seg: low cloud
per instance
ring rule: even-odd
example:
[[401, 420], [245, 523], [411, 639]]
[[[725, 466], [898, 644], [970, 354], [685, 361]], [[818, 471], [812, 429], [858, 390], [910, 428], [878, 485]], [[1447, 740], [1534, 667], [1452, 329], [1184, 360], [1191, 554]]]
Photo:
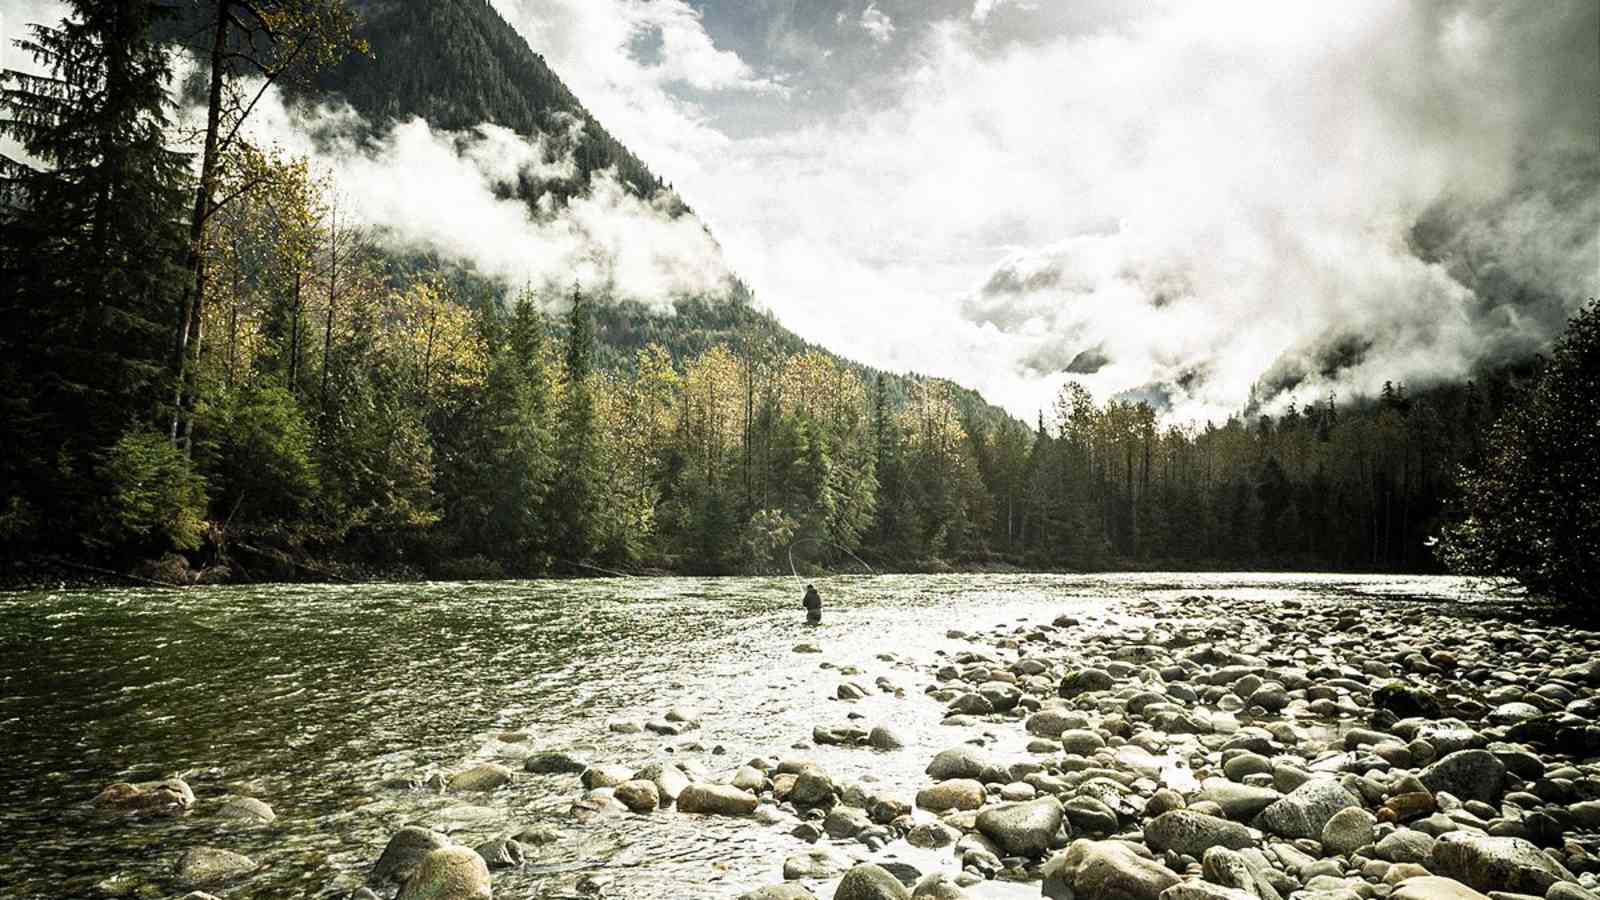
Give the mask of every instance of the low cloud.
[[975, 0], [970, 16], [972, 21], [979, 24], [985, 23], [993, 13], [1005, 7], [1010, 6], [1032, 9], [1034, 5], [1024, 0]]
[[892, 18], [879, 9], [875, 3], [869, 3], [863, 11], [859, 20], [860, 25], [874, 42], [881, 45], [889, 43], [893, 38], [895, 31], [895, 26]]
[[[742, 271], [785, 321], [813, 339], [881, 365], [912, 367], [962, 380], [1023, 415], [1043, 406], [1068, 377], [1084, 382], [1098, 395], [1159, 397], [1174, 418], [1216, 418], [1240, 409], [1255, 387], [1276, 409], [1295, 399], [1374, 392], [1390, 379], [1422, 385], [1540, 348], [1584, 298], [1600, 293], [1600, 128], [1593, 116], [1600, 66], [1593, 44], [1600, 8], [1588, 0], [1506, 5], [1475, 0], [1363, 0], [1318, 7], [1272, 3], [1176, 4], [1119, 24], [995, 45], [964, 16], [927, 25], [888, 105], [863, 105], [845, 116], [723, 146], [688, 192]], [[872, 306], [894, 310], [879, 330]]]
[[[573, 121], [565, 134], [524, 136], [489, 123], [461, 132], [436, 130], [420, 119], [406, 120], [374, 135], [366, 122], [346, 106], [289, 107], [270, 90], [248, 123], [246, 133], [253, 142], [307, 158], [315, 169], [327, 175], [346, 210], [371, 227], [379, 241], [397, 250], [427, 250], [466, 263], [511, 288], [578, 282], [589, 290], [606, 290], [668, 312], [676, 296], [725, 292], [731, 278], [715, 240], [692, 215], [676, 214], [677, 200], [668, 190], [649, 198], [637, 196], [610, 171], [595, 173], [588, 190], [560, 204], [541, 190], [577, 177], [573, 154], [581, 137], [580, 123]], [[519, 190], [540, 197], [532, 206], [517, 196]]]

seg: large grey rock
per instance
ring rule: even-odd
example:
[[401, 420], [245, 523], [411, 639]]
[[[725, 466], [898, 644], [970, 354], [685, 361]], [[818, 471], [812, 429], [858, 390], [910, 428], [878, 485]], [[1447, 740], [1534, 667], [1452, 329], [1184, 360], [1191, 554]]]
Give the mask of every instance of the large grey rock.
[[1106, 746], [1106, 741], [1099, 733], [1091, 729], [1068, 729], [1059, 736], [1065, 753], [1086, 756], [1090, 756]]
[[1007, 712], [1016, 707], [1022, 696], [1021, 691], [1015, 685], [1001, 681], [984, 682], [979, 686], [978, 693], [991, 704], [994, 711], [999, 712]]
[[1319, 838], [1328, 821], [1341, 810], [1359, 806], [1359, 802], [1336, 781], [1320, 777], [1307, 782], [1261, 812], [1254, 823], [1258, 828], [1280, 836], [1292, 838]]
[[448, 846], [430, 852], [403, 886], [396, 900], [491, 900], [492, 894], [489, 871], [483, 858], [472, 850], [459, 846]]
[[941, 822], [926, 822], [914, 826], [906, 835], [906, 840], [911, 846], [923, 849], [935, 849], [950, 846], [960, 839], [961, 832]]
[[1205, 879], [1215, 884], [1243, 891], [1262, 900], [1281, 900], [1281, 895], [1272, 883], [1271, 876], [1276, 874], [1256, 850], [1249, 857], [1243, 853], [1220, 846], [1207, 849], [1202, 859], [1202, 868]]
[[1406, 879], [1399, 884], [1391, 895], [1391, 900], [1490, 900], [1485, 895], [1454, 879], [1436, 876], [1421, 876]]
[[1059, 697], [1070, 699], [1084, 693], [1109, 690], [1115, 685], [1115, 681], [1109, 673], [1101, 669], [1091, 668], [1066, 674], [1058, 686]]
[[456, 774], [449, 779], [448, 785], [451, 790], [465, 792], [484, 792], [491, 791], [512, 781], [513, 777], [511, 770], [504, 766], [494, 763], [484, 763]]
[[1204, 881], [1197, 880], [1179, 882], [1161, 893], [1160, 900], [1259, 900], [1254, 894], [1238, 889], [1214, 884]]
[[980, 779], [984, 771], [990, 764], [989, 757], [978, 748], [966, 745], [948, 749], [937, 754], [926, 768], [925, 773], [936, 781], [943, 781], [953, 779]]
[[786, 798], [799, 809], [831, 807], [835, 801], [835, 786], [830, 776], [818, 769], [812, 767], [801, 771]]
[[635, 772], [633, 778], [637, 780], [647, 780], [655, 785], [662, 807], [674, 803], [682, 792], [690, 783], [690, 779], [677, 765], [669, 763], [651, 763]]
[[219, 884], [238, 878], [256, 869], [256, 863], [248, 857], [231, 851], [208, 847], [197, 847], [184, 852], [178, 859], [175, 874], [178, 882], [186, 887], [199, 887]]
[[1378, 859], [1392, 863], [1421, 863], [1427, 860], [1433, 849], [1435, 838], [1423, 832], [1408, 828], [1399, 828], [1379, 840], [1375, 848], [1375, 854]]
[[246, 823], [270, 823], [276, 819], [276, 815], [270, 806], [259, 799], [248, 797], [236, 797], [227, 801], [217, 810], [216, 816]]
[[970, 716], [978, 716], [989, 715], [995, 711], [993, 704], [985, 695], [975, 692], [969, 692], [958, 697], [950, 704], [949, 709], [951, 713]]
[[1040, 799], [986, 809], [977, 816], [976, 823], [978, 830], [1005, 850], [1009, 856], [1040, 856], [1050, 849], [1058, 830], [1062, 827], [1063, 813], [1062, 804], [1055, 797], [1047, 796]]
[[1499, 891], [1543, 896], [1553, 883], [1573, 880], [1572, 874], [1529, 841], [1510, 837], [1492, 837], [1459, 831], [1443, 835], [1436, 840], [1427, 862], [1429, 870], [1456, 879], [1482, 892]]
[[816, 900], [816, 896], [809, 891], [797, 885], [775, 885], [758, 888], [740, 895], [736, 900]]
[[756, 796], [731, 786], [701, 783], [689, 785], [679, 796], [677, 806], [680, 812], [723, 815], [745, 815], [754, 811], [760, 803]]
[[1119, 829], [1119, 819], [1115, 811], [1102, 801], [1090, 796], [1079, 795], [1068, 799], [1063, 805], [1063, 811], [1073, 830], [1090, 835], [1109, 836]]
[[139, 816], [163, 816], [174, 817], [183, 815], [195, 804], [195, 797], [189, 785], [181, 779], [173, 778], [167, 780], [134, 784], [123, 782], [111, 784], [101, 791], [94, 800], [95, 806], [102, 810], [124, 812]]
[[526, 863], [528, 854], [527, 848], [514, 838], [499, 837], [477, 845], [474, 850], [491, 870], [503, 868], [519, 868]]
[[1058, 737], [1062, 732], [1072, 728], [1077, 717], [1073, 714], [1057, 709], [1043, 709], [1029, 717], [1026, 722], [1025, 728], [1028, 733], [1049, 738]]
[[916, 795], [916, 806], [934, 812], [944, 812], [952, 810], [976, 810], [984, 804], [985, 794], [983, 786], [980, 782], [970, 779], [950, 779], [922, 789]]
[[914, 886], [912, 892], [913, 900], [969, 900], [970, 895], [947, 873], [935, 872], [923, 876]]
[[1117, 841], [1095, 841], [1080, 839], [1050, 859], [1043, 868], [1042, 897], [1058, 900], [1069, 900], [1073, 897], [1097, 900], [1158, 900], [1162, 892], [1179, 881], [1178, 876], [1161, 864], [1137, 854], [1130, 845]]
[[889, 751], [902, 749], [906, 746], [903, 738], [895, 731], [889, 727], [880, 725], [872, 728], [868, 736], [868, 745], [875, 749]]
[[1350, 807], [1340, 810], [1331, 817], [1322, 830], [1320, 841], [1325, 850], [1342, 855], [1347, 855], [1374, 842], [1376, 819], [1365, 810], [1357, 807]]
[[911, 900], [911, 891], [890, 872], [878, 865], [867, 863], [852, 867], [842, 879], [834, 894], [834, 900]]
[[524, 770], [529, 773], [545, 775], [552, 774], [580, 774], [589, 767], [589, 763], [563, 751], [542, 751], [529, 756], [524, 763]]
[[452, 842], [444, 835], [418, 826], [406, 826], [392, 836], [369, 876], [369, 882], [380, 885], [400, 884], [409, 879], [425, 857], [434, 850], [449, 846]]
[[837, 877], [850, 868], [852, 860], [842, 852], [832, 847], [818, 847], [813, 849], [797, 851], [785, 858], [783, 865], [783, 877], [788, 880], [807, 879], [829, 879]]
[[1248, 821], [1272, 804], [1285, 796], [1274, 789], [1235, 783], [1224, 779], [1206, 779], [1197, 800], [1215, 802], [1220, 806], [1225, 817], [1241, 821]]
[[581, 773], [580, 782], [586, 789], [594, 790], [599, 788], [614, 787], [633, 779], [633, 772], [626, 766], [610, 764], [592, 765]]
[[822, 825], [824, 832], [836, 839], [852, 838], [873, 824], [865, 810], [854, 807], [839, 805], [828, 811]]
[[1469, 749], [1451, 753], [1423, 770], [1419, 780], [1433, 793], [1447, 792], [1463, 800], [1477, 800], [1497, 806], [1504, 796], [1506, 769], [1505, 764], [1489, 750]]
[[1158, 851], [1171, 850], [1198, 858], [1210, 847], [1220, 846], [1235, 850], [1253, 846], [1255, 842], [1248, 828], [1240, 824], [1224, 819], [1185, 809], [1166, 812], [1146, 824], [1144, 829], [1145, 843], [1152, 849]]
[[637, 779], [618, 785], [614, 791], [614, 798], [632, 811], [638, 813], [646, 813], [656, 810], [662, 803], [662, 798], [655, 782], [645, 779]]

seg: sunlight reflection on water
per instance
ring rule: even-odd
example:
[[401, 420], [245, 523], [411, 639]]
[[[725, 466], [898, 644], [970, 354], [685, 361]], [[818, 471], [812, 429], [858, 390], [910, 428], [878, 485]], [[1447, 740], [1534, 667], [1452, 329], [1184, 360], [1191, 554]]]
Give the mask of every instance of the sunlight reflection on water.
[[[1457, 579], [1300, 575], [1135, 575], [1107, 576], [988, 575], [839, 577], [818, 580], [827, 605], [822, 627], [802, 628], [798, 584], [787, 578], [613, 580], [530, 583], [233, 587], [185, 591], [109, 590], [0, 594], [0, 817], [0, 897], [98, 896], [94, 886], [114, 874], [149, 880], [169, 893], [172, 860], [185, 847], [204, 844], [246, 852], [263, 870], [226, 894], [235, 900], [342, 893], [356, 886], [396, 827], [422, 821], [474, 841], [546, 821], [562, 834], [524, 872], [496, 874], [496, 897], [559, 897], [585, 867], [609, 878], [619, 897], [732, 897], [754, 883], [778, 880], [783, 855], [802, 846], [782, 828], [664, 813], [575, 821], [566, 810], [581, 793], [574, 777], [521, 777], [510, 787], [479, 798], [384, 789], [383, 779], [495, 757], [515, 766], [528, 749], [569, 748], [597, 762], [690, 761], [721, 775], [756, 755], [804, 755], [845, 780], [871, 777], [907, 797], [920, 785], [928, 757], [964, 736], [939, 725], [943, 706], [923, 697], [930, 667], [970, 644], [944, 637], [950, 627], [976, 632], [1069, 611], [1089, 620], [1108, 599], [1206, 593], [1248, 602], [1359, 596], [1377, 599], [1468, 597], [1472, 586]], [[107, 782], [161, 777], [184, 773], [200, 798], [198, 813], [177, 822], [125, 823], [92, 816], [86, 802]], [[852, 712], [903, 733], [909, 746], [898, 754], [839, 748], [789, 750], [818, 724], [839, 724]], [[656, 721], [673, 705], [698, 709], [702, 728], [680, 737], [611, 734], [610, 720]], [[279, 813], [271, 826], [243, 829], [206, 814], [231, 793], [260, 797]], [[906, 690], [903, 701], [879, 692], [850, 705], [831, 699], [842, 676], [822, 663], [859, 666], [862, 685], [884, 675]], [[978, 897], [1037, 896], [1000, 885]], [[1019, 729], [995, 729], [1012, 750], [1020, 750]], [[801, 640], [821, 643], [821, 656], [792, 653]], [[510, 729], [530, 733], [527, 743], [497, 740]], [[905, 855], [924, 869], [941, 861]]]

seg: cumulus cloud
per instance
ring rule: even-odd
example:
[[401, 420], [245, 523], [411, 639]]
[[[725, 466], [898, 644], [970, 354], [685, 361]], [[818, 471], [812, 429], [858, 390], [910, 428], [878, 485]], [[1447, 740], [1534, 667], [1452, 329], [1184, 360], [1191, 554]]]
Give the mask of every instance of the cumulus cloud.
[[1016, 6], [1026, 8], [1032, 8], [1032, 4], [1028, 3], [1023, 0], [975, 0], [970, 16], [972, 21], [981, 24], [987, 21], [996, 10], [1008, 6]]
[[[706, 31], [701, 14], [685, 0], [492, 0], [492, 5], [553, 67], [595, 117], [659, 174], [699, 170], [702, 160], [723, 150], [730, 140], [714, 125], [699, 104], [682, 96], [686, 93], [733, 93], [782, 97], [787, 90], [781, 82], [759, 75], [734, 52], [718, 48]], [[646, 38], [652, 49], [647, 55], [636, 52], [639, 40]]]
[[1478, 366], [1540, 347], [1584, 297], [1600, 293], [1600, 139], [1594, 112], [1600, 66], [1593, 44], [1600, 8], [1586, 0], [1510, 6], [1476, 0], [1364, 0], [1324, 6], [1276, 3], [1180, 4], [1118, 25], [995, 46], [964, 15], [927, 26], [889, 104], [722, 146], [689, 199], [708, 217], [734, 262], [786, 321], [812, 338], [872, 362], [956, 377], [1026, 415], [1072, 376], [1103, 397], [1124, 393], [1160, 399], [1176, 417], [1217, 417], [1240, 408], [1256, 384], [1278, 392], [1271, 402], [1376, 390], [1387, 378], [1417, 383], [1469, 375]]
[[876, 44], [886, 44], [892, 40], [895, 30], [895, 26], [892, 18], [879, 9], [875, 3], [868, 3], [861, 15], [859, 21], [860, 25]]
[[638, 197], [610, 173], [597, 173], [588, 192], [557, 205], [547, 193], [532, 208], [512, 192], [575, 177], [573, 153], [582, 128], [574, 121], [566, 134], [524, 136], [488, 123], [463, 132], [436, 130], [418, 118], [403, 122], [372, 138], [358, 115], [347, 107], [290, 108], [269, 90], [245, 129], [252, 140], [305, 158], [327, 175], [348, 209], [391, 247], [429, 251], [463, 261], [512, 288], [577, 281], [587, 289], [605, 289], [668, 312], [675, 296], [726, 291], [729, 275], [716, 242], [692, 215], [675, 215], [676, 197], [666, 190], [651, 198]]

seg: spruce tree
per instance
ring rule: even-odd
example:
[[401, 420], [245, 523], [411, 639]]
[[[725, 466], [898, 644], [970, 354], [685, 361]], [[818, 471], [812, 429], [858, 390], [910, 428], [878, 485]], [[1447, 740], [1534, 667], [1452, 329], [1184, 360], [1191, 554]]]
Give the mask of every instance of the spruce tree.
[[566, 350], [566, 387], [558, 427], [557, 473], [551, 496], [555, 534], [554, 547], [560, 558], [569, 563], [580, 562], [592, 556], [598, 548], [597, 510], [600, 498], [596, 411], [590, 383], [593, 367], [595, 336], [589, 303], [575, 285], [569, 314]]
[[94, 483], [95, 459], [124, 434], [156, 423], [177, 314], [189, 179], [184, 156], [168, 148], [170, 66], [166, 53], [150, 32], [163, 8], [148, 0], [74, 1], [71, 16], [55, 25], [33, 25], [31, 38], [17, 42], [44, 69], [44, 73], [0, 72], [0, 132], [17, 140], [39, 168], [6, 161], [11, 208], [0, 231], [0, 276], [8, 285], [0, 302], [0, 354], [32, 401], [32, 410], [12, 410], [24, 418], [6, 422], [8, 471], [64, 530], [78, 531], [75, 522], [94, 498], [118, 487]]

